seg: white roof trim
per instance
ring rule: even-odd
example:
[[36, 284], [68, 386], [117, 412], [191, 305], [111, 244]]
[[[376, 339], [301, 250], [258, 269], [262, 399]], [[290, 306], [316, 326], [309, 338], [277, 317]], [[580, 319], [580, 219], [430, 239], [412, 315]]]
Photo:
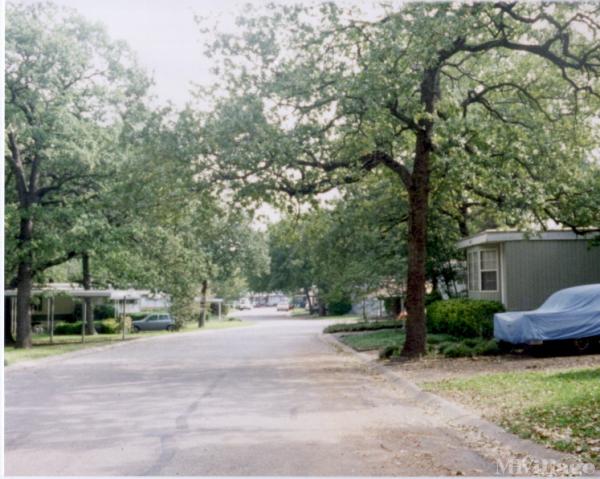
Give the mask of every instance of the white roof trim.
[[[105, 297], [107, 298], [111, 296], [111, 290], [89, 290], [69, 288], [34, 288], [32, 291], [32, 296], [38, 296], [42, 295], [55, 296], [65, 295], [66, 296], [82, 298]], [[12, 289], [10, 290], [5, 290], [4, 295], [8, 297], [17, 296], [17, 289]]]
[[473, 236], [465, 238], [457, 242], [456, 246], [461, 249], [479, 245], [512, 241], [516, 241], [531, 240], [535, 241], [546, 240], [586, 240], [586, 236], [576, 234], [572, 231], [568, 230], [560, 230], [540, 232], [531, 232], [527, 233], [518, 231], [503, 231], [487, 230]]

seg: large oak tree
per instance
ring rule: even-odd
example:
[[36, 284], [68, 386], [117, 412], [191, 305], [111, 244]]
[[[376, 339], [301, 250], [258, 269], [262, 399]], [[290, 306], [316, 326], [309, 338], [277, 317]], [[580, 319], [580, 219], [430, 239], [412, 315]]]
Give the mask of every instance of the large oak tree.
[[210, 48], [222, 79], [220, 90], [226, 93], [205, 125], [206, 155], [215, 160], [215, 176], [226, 179], [243, 195], [309, 195], [358, 181], [378, 166], [391, 169], [405, 189], [408, 199], [408, 258], [407, 337], [403, 354], [411, 357], [425, 353], [426, 339], [424, 303], [430, 207], [434, 180], [448, 178], [445, 186], [466, 213], [471, 205], [484, 202], [504, 208], [512, 223], [555, 217], [559, 221], [569, 216], [562, 207], [573, 192], [561, 187], [548, 172], [566, 182], [595, 174], [598, 165], [588, 160], [594, 143], [592, 131], [598, 112], [598, 96], [595, 90], [600, 70], [599, 8], [596, 4], [524, 3], [422, 3], [387, 9], [376, 19], [365, 20], [361, 13], [328, 3], [312, 8], [297, 6], [270, 7], [268, 14], [246, 15], [238, 21], [245, 31], [240, 35], [223, 34]]

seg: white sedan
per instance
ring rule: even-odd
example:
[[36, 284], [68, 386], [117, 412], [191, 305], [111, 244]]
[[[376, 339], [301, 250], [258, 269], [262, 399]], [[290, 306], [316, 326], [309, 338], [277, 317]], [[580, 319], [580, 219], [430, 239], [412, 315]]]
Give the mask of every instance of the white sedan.
[[277, 306], [277, 311], [289, 311], [290, 307], [288, 302], [279, 302]]

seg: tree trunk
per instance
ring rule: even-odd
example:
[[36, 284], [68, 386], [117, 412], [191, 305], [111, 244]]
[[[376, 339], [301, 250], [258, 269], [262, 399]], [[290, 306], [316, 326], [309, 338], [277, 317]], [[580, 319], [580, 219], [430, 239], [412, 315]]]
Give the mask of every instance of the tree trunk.
[[321, 302], [319, 302], [318, 307], [318, 315], [321, 316], [326, 316], [327, 314], [327, 309], [325, 304]]
[[201, 290], [201, 310], [198, 323], [198, 327], [200, 328], [204, 327], [206, 322], [207, 304], [207, 299], [208, 281], [203, 279]]
[[392, 314], [394, 319], [399, 319], [399, 317], [402, 312], [402, 300], [400, 296], [397, 296], [392, 299]]
[[[85, 328], [87, 335], [93, 335], [97, 334], [94, 324], [93, 309], [92, 298], [85, 298], [84, 303], [86, 323]], [[83, 286], [84, 290], [91, 290], [91, 284], [90, 261], [88, 253], [83, 253], [82, 258], [82, 266]]]
[[[409, 205], [408, 232], [408, 270], [406, 310], [407, 308], [406, 338], [402, 353], [406, 357], [417, 357], [426, 353], [426, 338], [425, 298], [428, 218], [430, 181], [430, 155], [433, 149], [432, 139], [433, 125], [433, 119], [426, 117], [419, 122], [419, 130], [416, 135], [415, 156], [411, 180], [408, 186]], [[438, 94], [438, 70], [425, 70], [421, 88], [421, 100], [427, 113], [433, 115]]]
[[29, 217], [22, 217], [20, 223], [19, 246], [19, 251], [25, 251], [18, 265], [17, 282], [17, 326], [15, 348], [31, 348], [32, 344], [31, 311], [31, 302], [33, 282], [31, 243], [33, 228], [33, 220]]
[[306, 297], [308, 308], [309, 313], [311, 313], [312, 315], [313, 310], [313, 306], [311, 300], [309, 289], [305, 287], [304, 290], [305, 295]]
[[428, 199], [427, 191], [409, 192], [410, 214], [409, 212], [408, 263], [407, 296], [406, 305], [407, 312], [406, 331], [406, 341], [402, 352], [403, 356], [411, 357], [420, 356], [426, 352], [425, 290], [426, 278], [426, 266], [427, 215]]
[[15, 346], [15, 340], [12, 334], [12, 322], [13, 318], [12, 303], [12, 299], [8, 297], [5, 297], [4, 314], [4, 346]]
[[15, 347], [20, 348], [30, 348], [32, 345], [31, 313], [32, 281], [32, 273], [31, 264], [26, 261], [20, 261], [18, 269], [17, 304], [17, 326]]

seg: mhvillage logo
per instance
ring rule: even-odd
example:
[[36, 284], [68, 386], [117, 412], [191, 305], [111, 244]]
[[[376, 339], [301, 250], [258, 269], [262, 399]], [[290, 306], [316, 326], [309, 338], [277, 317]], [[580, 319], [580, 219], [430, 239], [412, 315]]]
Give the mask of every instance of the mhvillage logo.
[[497, 467], [496, 475], [549, 476], [585, 476], [594, 474], [595, 470], [594, 464], [590, 463], [569, 463], [552, 460], [538, 460], [529, 456], [522, 457], [524, 458], [497, 459], [496, 463]]

